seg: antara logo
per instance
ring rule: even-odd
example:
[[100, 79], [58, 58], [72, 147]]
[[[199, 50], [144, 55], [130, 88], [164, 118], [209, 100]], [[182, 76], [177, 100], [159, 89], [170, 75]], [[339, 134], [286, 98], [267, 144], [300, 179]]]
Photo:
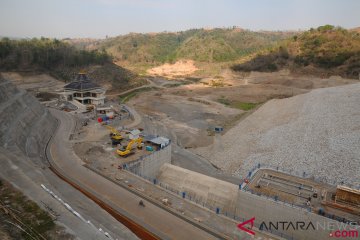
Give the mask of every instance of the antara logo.
[[[253, 236], [255, 235], [255, 232], [250, 229], [252, 229], [254, 225], [255, 217], [252, 218], [237, 225], [237, 226], [240, 230], [244, 231], [249, 234]], [[248, 225], [250, 224], [251, 226], [250, 228], [246, 228], [243, 226]]]

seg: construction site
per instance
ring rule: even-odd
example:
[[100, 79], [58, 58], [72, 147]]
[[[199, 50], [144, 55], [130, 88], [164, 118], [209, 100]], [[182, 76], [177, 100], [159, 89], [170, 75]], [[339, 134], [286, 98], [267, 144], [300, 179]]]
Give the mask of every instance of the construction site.
[[[1, 92], [1, 113], [1, 133], [2, 159], [5, 164], [3, 170], [16, 171], [22, 164], [21, 157], [25, 155], [34, 170], [23, 176], [37, 176], [30, 187], [38, 190], [28, 194], [36, 201], [42, 201], [40, 183], [46, 191], [51, 192], [46, 186], [54, 185], [42, 179], [44, 174], [37, 169], [48, 169], [102, 210], [101, 214], [110, 213], [113, 219], [93, 219], [93, 210], [85, 210], [75, 202], [75, 206], [95, 224], [101, 226], [102, 234], [95, 228], [86, 232], [95, 232], [105, 238], [178, 239], [251, 239], [327, 239], [332, 230], [306, 229], [286, 229], [264, 230], [261, 226], [264, 222], [287, 221], [297, 221], [336, 225], [340, 223], [347, 224], [344, 229], [351, 229], [360, 223], [359, 134], [359, 84], [357, 80], [337, 79], [311, 79], [315, 88], [323, 88], [311, 91], [296, 84], [298, 78], [285, 73], [251, 74], [247, 76], [238, 76], [233, 73], [226, 81], [231, 87], [218, 89], [199, 82], [167, 88], [164, 83], [170, 84], [172, 80], [148, 80], [158, 88], [134, 96], [124, 104], [113, 96], [106, 97], [106, 90], [92, 82], [82, 71], [71, 84], [62, 85], [54, 79], [49, 86], [33, 83], [30, 93], [25, 93], [30, 85], [22, 86], [14, 73], [2, 74], [0, 86]], [[261, 102], [264, 95], [291, 93], [294, 97], [272, 100], [257, 105], [251, 110], [230, 107], [215, 101], [222, 96], [242, 101], [250, 96], [245, 92], [250, 92], [254, 99]], [[239, 230], [238, 224], [254, 217], [252, 230], [255, 236]], [[119, 221], [126, 231], [108, 227], [111, 221]], [[72, 224], [79, 215], [76, 211], [75, 219], [63, 220], [68, 228], [81, 226]], [[21, 187], [30, 184], [22, 177], [18, 177], [14, 182]], [[61, 209], [54, 198], [46, 201], [55, 209]], [[340, 127], [333, 127], [341, 117], [347, 119]], [[263, 91], [262, 78], [267, 78], [267, 90]], [[284, 79], [287, 86], [282, 90], [280, 79]], [[241, 89], [242, 94], [233, 95], [234, 89]], [[67, 187], [58, 186], [58, 195]], [[326, 116], [324, 121], [319, 125], [319, 116]], [[80, 228], [90, 228], [85, 220]], [[271, 91], [271, 79], [277, 82]], [[59, 210], [65, 217], [67, 209]], [[289, 87], [289, 77], [295, 83]], [[45, 99], [39, 96], [52, 96]], [[16, 178], [18, 174], [10, 173]], [[307, 127], [301, 127], [305, 122]]]
[[360, 239], [360, 36], [359, 17], [360, 1], [318, 0], [314, 2], [266, 0], [261, 1], [99, 0], [84, 1], [0, 0], [0, 240], [294, 240], [309, 240]]

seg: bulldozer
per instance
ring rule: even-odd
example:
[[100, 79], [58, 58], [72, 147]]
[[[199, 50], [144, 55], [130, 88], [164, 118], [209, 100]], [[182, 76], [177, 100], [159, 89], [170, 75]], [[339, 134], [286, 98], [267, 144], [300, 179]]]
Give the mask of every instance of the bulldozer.
[[123, 138], [119, 132], [114, 128], [110, 126], [106, 126], [106, 129], [107, 127], [110, 131], [110, 134], [109, 135], [112, 141], [112, 144], [115, 145], [120, 143], [120, 142]]
[[143, 139], [141, 138], [136, 138], [138, 139], [133, 139], [130, 141], [125, 149], [126, 150], [122, 150], [118, 149], [117, 152], [117, 154], [120, 156], [125, 157], [133, 153], [134, 153], [133, 144], [136, 143], [137, 143], [137, 148], [140, 149], [142, 148], [142, 143]]

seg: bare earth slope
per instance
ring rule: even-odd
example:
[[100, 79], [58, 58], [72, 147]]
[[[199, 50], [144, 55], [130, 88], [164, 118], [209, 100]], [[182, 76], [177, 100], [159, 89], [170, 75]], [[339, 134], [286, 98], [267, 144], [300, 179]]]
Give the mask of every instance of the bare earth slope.
[[360, 184], [360, 83], [343, 86], [314, 90], [309, 93], [296, 96], [291, 98], [278, 100], [271, 100], [228, 132], [209, 147], [199, 148], [194, 151], [206, 157], [214, 164], [228, 172], [244, 176], [255, 166], [259, 164], [282, 168], [300, 174], [306, 173], [306, 177], [312, 177], [332, 183], [343, 183], [358, 187]]

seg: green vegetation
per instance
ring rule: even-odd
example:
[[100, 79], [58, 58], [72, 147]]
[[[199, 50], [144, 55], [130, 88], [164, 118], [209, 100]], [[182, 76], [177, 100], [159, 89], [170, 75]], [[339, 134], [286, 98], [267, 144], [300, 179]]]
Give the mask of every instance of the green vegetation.
[[241, 64], [234, 65], [232, 69], [238, 71], [275, 71], [286, 67], [295, 72], [303, 71], [306, 74], [306, 67], [311, 66], [317, 68], [319, 74], [337, 74], [346, 77], [357, 78], [360, 71], [360, 33], [353, 31], [349, 31], [343, 28], [326, 25], [302, 33], [291, 38], [281, 42], [278, 46], [274, 47], [246, 62]]
[[138, 87], [146, 83], [146, 81], [130, 71], [126, 69], [116, 65], [112, 61], [112, 57], [104, 51], [93, 50], [91, 51], [81, 50], [64, 41], [46, 38], [26, 40], [11, 40], [7, 38], [0, 39], [0, 70], [11, 71], [36, 71], [47, 72], [55, 77], [66, 81], [70, 81], [74, 78], [75, 74], [81, 70], [85, 70], [93, 81], [100, 83], [110, 83], [113, 89], [120, 89], [123, 91], [131, 88]]
[[300, 41], [299, 46], [301, 53], [296, 56], [295, 61], [300, 65], [305, 65], [313, 64], [320, 67], [327, 68], [337, 67], [344, 64], [345, 62], [351, 58], [360, 56], [360, 34], [351, 32], [339, 27], [336, 28], [330, 25], [322, 26], [315, 30], [313, 29], [299, 36], [297, 41]]
[[240, 109], [246, 111], [248, 111], [258, 106], [260, 104], [258, 103], [254, 103], [238, 102], [233, 102], [231, 105], [232, 107]]
[[[134, 33], [109, 39], [99, 42], [95, 45], [98, 49], [105, 50], [110, 54], [118, 61], [133, 64], [145, 63], [151, 66], [167, 62], [171, 63], [181, 59], [191, 59], [200, 62], [224, 62], [236, 60], [237, 58], [251, 54], [260, 50], [269, 48], [278, 41], [292, 35], [291, 33], [273, 32], [254, 32], [236, 28], [226, 29], [217, 28], [212, 30], [196, 29], [173, 33], [166, 32], [153, 34], [136, 34]], [[91, 44], [92, 49], [95, 44]]]
[[252, 110], [252, 109], [256, 107], [261, 103], [252, 103], [242, 102], [232, 101], [228, 99], [224, 96], [220, 96], [222, 97], [217, 100], [220, 103], [230, 107], [240, 109], [246, 111]]
[[60, 66], [67, 67], [80, 67], [92, 64], [96, 64], [100, 65], [111, 62], [111, 57], [106, 52], [78, 50], [72, 46], [56, 39], [50, 39], [46, 38], [26, 40], [11, 40], [7, 38], [0, 39], [0, 69], [8, 70], [32, 68], [36, 67], [36, 68], [49, 70], [54, 69]]
[[[5, 231], [12, 239], [51, 239], [58, 239], [60, 238], [56, 232], [58, 229], [53, 220], [48, 213], [44, 211], [36, 204], [28, 199], [18, 191], [13, 188], [8, 182], [1, 181], [0, 190], [0, 205], [6, 207], [0, 212], [0, 217], [3, 221], [2, 222], [1, 230]], [[14, 226], [13, 224], [19, 225], [24, 231], [20, 230], [20, 228]], [[67, 239], [73, 239], [70, 235]]]

